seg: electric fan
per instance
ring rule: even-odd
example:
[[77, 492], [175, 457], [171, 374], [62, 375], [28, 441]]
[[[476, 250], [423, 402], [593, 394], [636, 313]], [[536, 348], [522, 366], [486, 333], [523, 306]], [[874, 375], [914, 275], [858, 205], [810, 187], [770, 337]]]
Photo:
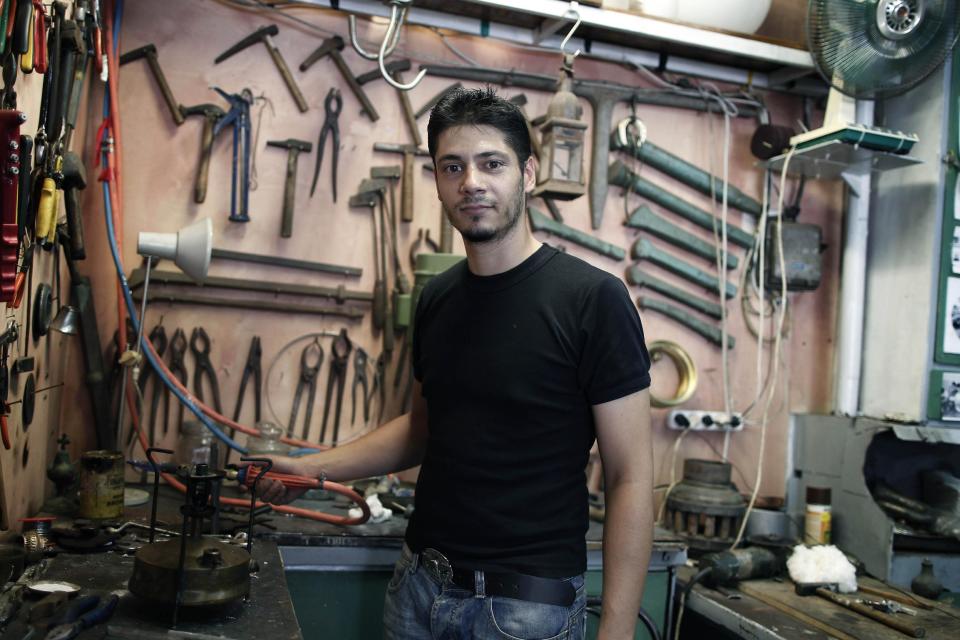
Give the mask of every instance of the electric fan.
[[808, 40], [816, 68], [831, 86], [823, 127], [791, 137], [790, 144], [801, 149], [834, 140], [871, 149], [901, 154], [906, 154], [917, 140], [917, 136], [854, 122], [855, 99], [882, 99], [903, 93], [921, 82], [939, 66], [954, 46], [960, 33], [960, 7], [957, 0], [810, 0], [808, 12]]

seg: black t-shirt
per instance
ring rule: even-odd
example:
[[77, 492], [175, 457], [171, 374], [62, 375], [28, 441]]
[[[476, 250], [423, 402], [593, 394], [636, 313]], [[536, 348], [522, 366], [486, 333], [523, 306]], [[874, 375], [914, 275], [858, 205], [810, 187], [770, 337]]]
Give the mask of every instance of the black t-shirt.
[[595, 435], [591, 406], [619, 398], [649, 386], [649, 359], [638, 314], [621, 280], [582, 261], [544, 245], [516, 268], [487, 278], [470, 274], [466, 260], [432, 279], [423, 290], [416, 312], [412, 362], [428, 408], [429, 439], [416, 490], [415, 509], [405, 538], [414, 552], [429, 547], [442, 551], [454, 564], [468, 569], [507, 570], [548, 577], [568, 577], [585, 571], [588, 504], [584, 472]]

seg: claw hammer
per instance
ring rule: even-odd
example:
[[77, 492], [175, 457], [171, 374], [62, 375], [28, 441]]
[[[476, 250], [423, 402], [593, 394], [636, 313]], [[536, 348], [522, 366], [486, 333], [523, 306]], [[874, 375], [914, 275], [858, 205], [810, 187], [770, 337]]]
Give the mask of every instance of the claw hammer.
[[310, 153], [312, 149], [312, 143], [305, 141], [290, 138], [285, 140], [272, 140], [267, 142], [268, 146], [287, 149], [288, 153], [281, 230], [281, 237], [288, 238], [292, 237], [292, 231], [296, 184], [297, 166], [300, 153]]

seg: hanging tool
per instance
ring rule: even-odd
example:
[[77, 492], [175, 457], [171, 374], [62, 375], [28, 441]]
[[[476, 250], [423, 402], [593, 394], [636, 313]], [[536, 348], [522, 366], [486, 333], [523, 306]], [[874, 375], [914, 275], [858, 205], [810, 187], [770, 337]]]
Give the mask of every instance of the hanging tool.
[[[656, 311], [672, 319], [695, 332], [717, 346], [722, 346], [722, 337], [720, 328], [709, 324], [692, 316], [675, 305], [656, 299], [645, 296], [639, 296], [636, 302], [640, 309]], [[727, 335], [728, 350], [734, 348], [735, 342], [734, 337]]]
[[142, 59], [146, 59], [150, 71], [154, 78], [173, 119], [174, 123], [178, 126], [184, 122], [184, 115], [179, 108], [179, 104], [174, 97], [161, 68], [158, 61], [158, 54], [156, 46], [151, 43], [120, 55], [119, 62], [120, 66]]
[[30, 0], [26, 2], [18, 2], [18, 12], [21, 8], [21, 4], [29, 13], [26, 23], [27, 29], [25, 48], [19, 55], [20, 67], [21, 72], [25, 74], [32, 73], [34, 68], [34, 49], [35, 31], [36, 9], [34, 0]]
[[422, 68], [415, 79], [410, 83], [405, 85], [393, 80], [388, 71], [389, 64], [385, 65], [385, 58], [393, 53], [399, 41], [401, 29], [412, 0], [384, 0], [384, 4], [390, 5], [391, 13], [388, 26], [381, 44], [378, 53], [367, 53], [359, 44], [356, 31], [356, 18], [351, 13], [348, 17], [349, 29], [352, 46], [357, 53], [368, 60], [376, 60], [383, 78], [396, 89], [408, 91], [414, 88], [421, 82], [427, 71]]
[[429, 112], [447, 95], [452, 92], [463, 88], [462, 82], [457, 82], [446, 87], [432, 97], [418, 109], [413, 114], [415, 119], [419, 119], [424, 115]]
[[205, 374], [209, 380], [213, 398], [213, 407], [218, 413], [222, 413], [222, 409], [220, 399], [219, 386], [215, 370], [210, 361], [209, 356], [211, 348], [211, 343], [208, 335], [203, 327], [198, 327], [193, 330], [190, 341], [190, 348], [195, 360], [194, 391], [197, 398], [204, 403], [203, 378]]
[[421, 243], [425, 243], [432, 253], [436, 253], [440, 251], [440, 247], [434, 240], [430, 238], [430, 229], [419, 228], [417, 234], [417, 239], [411, 245], [409, 252], [409, 258], [411, 269], [416, 270], [416, 255], [421, 252], [420, 247]]
[[[722, 223], [710, 213], [685, 201], [669, 191], [638, 175], [618, 160], [609, 165], [609, 184], [629, 190], [713, 233], [715, 227], [718, 233], [722, 233]], [[744, 248], [752, 248], [754, 241], [753, 236], [742, 229], [728, 223], [727, 228], [728, 237], [730, 241]]]
[[375, 312], [378, 304], [383, 311], [382, 323], [380, 327], [383, 333], [384, 350], [391, 353], [394, 345], [394, 332], [392, 306], [393, 300], [388, 300], [386, 287], [388, 279], [386, 254], [387, 248], [386, 196], [387, 188], [386, 181], [375, 179], [365, 179], [360, 186], [361, 192], [374, 193], [378, 197], [379, 213], [379, 239], [378, 246], [375, 250], [375, 257], [379, 263], [379, 274], [374, 286], [374, 302]]
[[[629, 217], [625, 224], [629, 227], [642, 230], [675, 246], [707, 260], [712, 264], [716, 263], [718, 249], [712, 243], [708, 242], [663, 218], [657, 215], [646, 205], [640, 205]], [[737, 268], [739, 261], [738, 256], [727, 253], [727, 269], [732, 270]]]
[[305, 141], [290, 138], [286, 140], [272, 140], [267, 142], [268, 146], [287, 149], [287, 163], [282, 214], [281, 237], [290, 238], [292, 234], [295, 203], [296, 183], [298, 160], [300, 153], [310, 153], [312, 149], [312, 144]]
[[367, 374], [368, 356], [364, 349], [357, 347], [354, 353], [354, 376], [352, 386], [352, 402], [351, 425], [355, 423], [357, 404], [357, 400], [356, 395], [358, 386], [362, 387], [361, 395], [361, 399], [363, 403], [363, 412], [364, 424], [369, 423], [369, 418], [368, 379]]
[[[723, 180], [676, 156], [649, 141], [645, 136], [637, 137], [630, 134], [631, 117], [621, 120], [610, 138], [610, 150], [628, 152], [633, 157], [709, 197], [713, 197], [718, 202], [723, 202]], [[730, 206], [758, 217], [762, 212], [762, 205], [732, 185], [727, 184], [727, 201]]]
[[332, 443], [335, 447], [338, 443], [339, 426], [346, 375], [349, 357], [353, 347], [345, 328], [342, 328], [337, 337], [332, 341], [330, 368], [325, 398], [324, 413], [320, 439], [320, 443], [324, 443], [327, 427], [327, 423], [334, 385], [337, 389], [336, 404], [333, 422], [333, 438]]
[[[188, 344], [185, 333], [182, 329], [177, 328], [172, 337], [169, 344], [170, 352], [170, 361], [168, 368], [171, 374], [179, 381], [182, 386], [186, 387], [188, 379], [188, 374], [185, 363], [185, 355]], [[184, 408], [182, 403], [178, 403], [179, 409], [177, 423], [178, 431], [182, 424]]]
[[371, 167], [371, 178], [386, 181], [389, 187], [389, 217], [390, 243], [393, 260], [395, 293], [409, 293], [412, 288], [402, 268], [399, 257], [398, 246], [397, 211], [394, 185], [402, 178], [402, 168], [398, 165], [390, 165]]
[[386, 400], [386, 378], [385, 374], [386, 366], [386, 356], [385, 352], [381, 352], [375, 363], [375, 370], [373, 383], [367, 400], [372, 399], [375, 392], [379, 397], [378, 423], [382, 421]]
[[217, 87], [212, 88], [230, 104], [230, 110], [214, 124], [213, 135], [214, 139], [227, 125], [233, 126], [233, 149], [231, 183], [231, 211], [229, 220], [236, 222], [249, 222], [248, 208], [250, 179], [251, 129], [250, 108], [254, 100], [252, 92], [246, 88], [239, 94], [229, 94]]
[[234, 422], [238, 422], [243, 403], [244, 394], [248, 380], [253, 377], [254, 406], [254, 421], [258, 424], [261, 420], [261, 398], [262, 394], [261, 379], [261, 360], [262, 352], [260, 336], [253, 336], [251, 342], [240, 383], [233, 418]]
[[[186, 304], [233, 309], [246, 309], [260, 311], [344, 317], [354, 320], [359, 320], [365, 316], [364, 312], [358, 309], [341, 305], [329, 305], [321, 306], [284, 303], [279, 303], [273, 300], [265, 300], [258, 298], [244, 298], [232, 297], [228, 299], [211, 296], [195, 295], [184, 293], [159, 291], [150, 290], [150, 303], [163, 302], [179, 305]], [[134, 300], [138, 302], [142, 301], [142, 295], [138, 292], [133, 295]]]
[[[164, 396], [163, 428], [166, 435], [169, 415], [169, 397], [165, 392], [165, 387], [158, 378], [154, 384], [151, 398], [149, 419], [148, 440], [150, 446], [156, 445], [156, 417], [158, 412], [160, 396]], [[163, 325], [158, 324], [149, 332], [149, 339], [161, 361], [168, 346], [168, 340]], [[147, 384], [155, 373], [153, 366], [147, 366], [142, 372], [139, 379], [139, 385], [141, 400], [145, 399]], [[131, 446], [135, 430], [129, 430], [127, 438], [126, 447]]]
[[86, 171], [80, 156], [72, 151], [67, 151], [63, 154], [62, 175], [60, 185], [64, 193], [64, 197], [69, 241], [68, 250], [70, 258], [74, 260], [80, 260], [85, 259], [85, 246], [83, 232], [82, 215], [77, 191], [85, 189], [86, 185]]
[[32, 180], [33, 138], [28, 135], [20, 135], [19, 148], [20, 163], [18, 180], [17, 211], [18, 242], [21, 246], [27, 236], [27, 231], [34, 229], [34, 221], [31, 219], [36, 207], [31, 206], [32, 188]]
[[328, 133], [332, 133], [332, 156], [331, 179], [333, 202], [337, 202], [337, 173], [340, 142], [340, 135], [338, 123], [338, 118], [342, 108], [342, 99], [339, 89], [331, 88], [325, 99], [325, 119], [319, 135], [318, 144], [318, 153], [310, 192], [311, 198], [314, 194], [324, 154], [326, 138]]
[[413, 219], [414, 207], [414, 163], [415, 157], [429, 157], [429, 152], [414, 146], [389, 143], [374, 143], [374, 150], [379, 152], [398, 153], [403, 154], [403, 175], [401, 185], [401, 221], [410, 223]]
[[41, 0], [33, 0], [35, 14], [33, 21], [33, 52], [32, 69], [42, 74], [47, 73], [49, 60], [48, 61], [47, 37], [48, 23], [49, 19], [46, 14]]
[[[318, 378], [324, 355], [323, 350], [317, 337], [301, 351], [299, 380], [295, 393], [291, 410], [291, 414], [287, 430], [287, 437], [294, 437], [294, 431], [297, 417], [303, 393], [307, 392], [308, 396], [301, 438], [306, 439], [309, 435], [309, 430], [315, 398]], [[321, 443], [324, 438], [321, 434]]]
[[204, 203], [207, 187], [210, 161], [214, 139], [214, 132], [216, 125], [227, 114], [223, 109], [214, 104], [207, 103], [188, 107], [179, 107], [184, 117], [199, 115], [205, 118], [202, 131], [200, 153], [194, 185], [194, 203]]
[[[639, 238], [632, 248], [632, 258], [639, 260], [646, 260], [691, 282], [700, 285], [713, 294], [717, 295], [719, 291], [719, 281], [717, 277], [698, 268], [658, 248], [645, 238]], [[737, 288], [733, 283], [727, 282], [725, 293], [728, 299], [736, 296]]]
[[561, 238], [605, 256], [618, 260], [624, 260], [627, 252], [621, 248], [569, 226], [555, 221], [533, 207], [528, 206], [527, 210], [532, 230], [536, 232], [542, 231]]
[[646, 287], [682, 304], [718, 320], [723, 316], [720, 305], [701, 298], [647, 273], [640, 267], [635, 265], [628, 268], [626, 275], [627, 282], [632, 285]]
[[[385, 273], [381, 272], [381, 262], [378, 252], [377, 218], [375, 208], [381, 200], [382, 194], [381, 186], [385, 190], [385, 184], [381, 181], [366, 179], [361, 183], [359, 192], [350, 198], [350, 207], [356, 207], [367, 206], [372, 214], [373, 244], [373, 256], [376, 273], [374, 288], [372, 316], [374, 329], [382, 330], [386, 324], [387, 306]], [[382, 238], [379, 244], [382, 245]]]
[[362, 268], [329, 264], [288, 258], [280, 256], [273, 256], [247, 253], [217, 248], [212, 248], [211, 259], [217, 259], [237, 261], [296, 269], [354, 277], [362, 277]]
[[339, 35], [323, 40], [320, 46], [311, 53], [299, 66], [301, 72], [307, 71], [313, 64], [325, 56], [329, 56], [334, 62], [337, 68], [355, 96], [361, 104], [363, 112], [374, 122], [379, 119], [379, 115], [369, 98], [365, 93], [344, 60], [340, 52], [344, 49], [345, 43]]
[[[20, 175], [22, 164], [20, 154], [20, 125], [27, 119], [24, 113], [10, 109], [0, 110], [0, 148], [5, 149], [6, 153], [0, 163], [0, 302], [10, 303], [14, 301], [18, 276], [18, 260], [20, 256], [20, 244], [21, 234], [18, 219], [18, 193], [20, 189]], [[30, 168], [24, 167], [28, 173]]]
[[252, 34], [246, 37], [215, 58], [214, 63], [218, 64], [240, 51], [254, 44], [263, 43], [266, 47], [273, 61], [301, 112], [306, 112], [309, 108], [307, 102], [295, 81], [289, 68], [273, 41], [273, 36], [277, 35], [279, 31], [277, 25], [273, 24], [261, 28]]

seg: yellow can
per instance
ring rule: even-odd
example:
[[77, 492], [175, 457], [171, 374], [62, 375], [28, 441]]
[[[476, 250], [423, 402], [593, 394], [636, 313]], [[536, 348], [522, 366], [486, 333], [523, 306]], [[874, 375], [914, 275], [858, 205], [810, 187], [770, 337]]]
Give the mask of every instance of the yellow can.
[[83, 453], [81, 457], [80, 472], [79, 517], [90, 519], [119, 519], [123, 517], [124, 495], [124, 458], [120, 451], [96, 450]]

